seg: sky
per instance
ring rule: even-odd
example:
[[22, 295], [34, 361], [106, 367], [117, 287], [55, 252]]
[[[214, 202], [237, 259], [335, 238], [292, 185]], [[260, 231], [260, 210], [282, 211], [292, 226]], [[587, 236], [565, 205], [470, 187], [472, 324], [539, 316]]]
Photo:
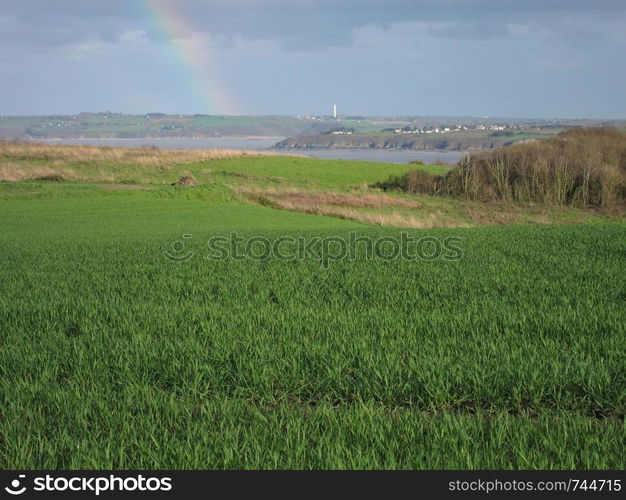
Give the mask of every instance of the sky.
[[483, 116], [553, 118], [626, 118], [626, 0], [116, 0], [1, 0], [0, 7], [0, 115], [32, 114], [72, 114], [87, 110], [132, 113], [327, 115], [335, 102], [341, 115]]

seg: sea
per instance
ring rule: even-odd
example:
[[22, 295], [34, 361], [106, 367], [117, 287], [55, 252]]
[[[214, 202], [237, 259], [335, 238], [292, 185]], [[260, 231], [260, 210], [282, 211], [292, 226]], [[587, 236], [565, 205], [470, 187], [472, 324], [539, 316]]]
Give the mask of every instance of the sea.
[[270, 151], [277, 154], [294, 155], [299, 155], [323, 159], [333, 159], [397, 163], [408, 163], [412, 161], [421, 161], [427, 164], [453, 164], [457, 162], [466, 154], [465, 152], [441, 150], [435, 151], [368, 149], [273, 149], [272, 146], [285, 138], [281, 137], [213, 137], [211, 138], [129, 138], [95, 139], [91, 138], [79, 139], [47, 139], [45, 143], [56, 144], [109, 146], [116, 147], [134, 147], [153, 146], [163, 149], [229, 149], [259, 151]]

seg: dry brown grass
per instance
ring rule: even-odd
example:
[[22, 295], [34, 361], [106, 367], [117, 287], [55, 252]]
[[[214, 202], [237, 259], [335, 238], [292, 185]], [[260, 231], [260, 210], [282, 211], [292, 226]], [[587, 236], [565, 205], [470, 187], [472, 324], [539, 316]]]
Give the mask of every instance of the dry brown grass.
[[446, 222], [440, 219], [434, 213], [422, 214], [420, 218], [413, 215], [398, 212], [386, 213], [359, 212], [354, 210], [339, 208], [327, 209], [322, 207], [320, 215], [332, 216], [355, 220], [385, 227], [399, 227], [419, 229], [438, 227], [467, 227], [467, 224]]
[[[60, 175], [69, 180], [84, 180], [71, 167], [85, 164], [104, 165], [111, 168], [132, 166], [147, 169], [158, 169], [167, 170], [176, 165], [200, 162], [210, 160], [251, 156], [262, 156], [275, 155], [270, 152], [264, 152], [218, 149], [196, 150], [187, 149], [177, 150], [148, 147], [132, 148], [97, 146], [69, 146], [30, 142], [0, 141], [0, 180], [12, 181], [29, 180], [48, 175]], [[45, 164], [39, 169], [32, 166], [38, 163]]]
[[244, 195], [262, 195], [286, 207], [310, 209], [323, 206], [334, 206], [356, 208], [381, 209], [391, 207], [414, 209], [422, 208], [422, 204], [416, 201], [408, 200], [380, 194], [358, 194], [323, 191], [304, 190], [295, 188], [286, 188], [282, 189], [270, 188], [240, 187], [238, 193]]
[[[458, 226], [466, 226], [466, 224], [450, 220], [434, 212], [427, 213], [422, 210], [423, 206], [420, 202], [379, 194], [370, 194], [311, 191], [294, 188], [262, 188], [246, 186], [235, 189], [238, 194], [254, 202], [275, 208], [304, 213], [336, 217], [364, 222], [381, 226], [415, 228], [421, 228]], [[391, 212], [383, 210], [398, 209]]]
[[83, 180], [83, 177], [71, 168], [62, 168], [58, 167], [54, 168], [46, 166], [40, 167], [30, 167], [14, 162], [0, 161], [0, 181], [16, 181], [44, 179], [48, 177], [59, 176], [66, 180]]

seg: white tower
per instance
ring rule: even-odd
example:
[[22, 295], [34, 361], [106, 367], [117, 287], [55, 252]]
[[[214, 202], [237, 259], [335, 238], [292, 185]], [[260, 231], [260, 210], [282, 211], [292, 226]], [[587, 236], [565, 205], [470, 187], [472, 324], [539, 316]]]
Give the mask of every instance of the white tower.
[[333, 104], [333, 118], [336, 119], [337, 117], [337, 105], [335, 104]]

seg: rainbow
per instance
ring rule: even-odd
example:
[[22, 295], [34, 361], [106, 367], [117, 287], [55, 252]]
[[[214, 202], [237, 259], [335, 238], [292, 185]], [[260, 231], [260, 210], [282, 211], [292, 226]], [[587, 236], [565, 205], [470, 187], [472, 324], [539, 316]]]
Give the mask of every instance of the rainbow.
[[232, 97], [219, 77], [219, 63], [214, 50], [201, 39], [189, 35], [194, 32], [193, 24], [176, 6], [176, 2], [167, 0], [142, 0], [141, 4], [144, 12], [163, 40], [171, 49], [176, 59], [179, 60], [190, 84], [192, 92], [197, 96], [198, 100], [205, 109], [197, 112], [210, 114], [235, 115], [237, 111]]

